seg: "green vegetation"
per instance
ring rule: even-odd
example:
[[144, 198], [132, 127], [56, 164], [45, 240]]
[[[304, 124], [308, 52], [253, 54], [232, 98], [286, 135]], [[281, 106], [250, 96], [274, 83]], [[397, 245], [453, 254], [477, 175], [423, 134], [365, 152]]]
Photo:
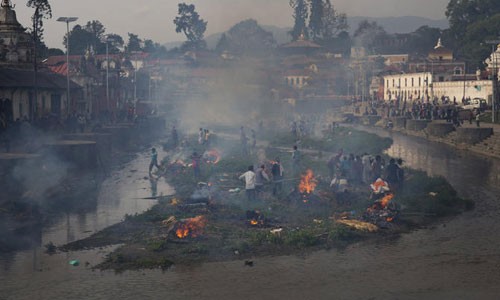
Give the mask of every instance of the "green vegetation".
[[[237, 187], [243, 189], [243, 182], [238, 181], [238, 176], [245, 171], [248, 165], [259, 161], [257, 153], [243, 158], [239, 152], [239, 141], [219, 139], [218, 144], [226, 150], [220, 163], [210, 168], [204, 164], [201, 180], [213, 183], [210, 205], [190, 208], [184, 205], [193, 193], [197, 182], [193, 177], [192, 170], [187, 167], [166, 177], [177, 189], [176, 201], [166, 198], [145, 213], [126, 217], [123, 222], [110, 227], [86, 239], [64, 246], [62, 250], [71, 250], [115, 244], [124, 244], [112, 253], [98, 268], [119, 270], [151, 268], [167, 268], [174, 264], [194, 264], [207, 261], [240, 260], [265, 255], [279, 255], [300, 253], [321, 249], [340, 248], [365, 238], [375, 238], [380, 235], [396, 235], [433, 221], [428, 216], [446, 216], [456, 214], [470, 207], [470, 203], [458, 198], [452, 187], [443, 178], [429, 178], [425, 173], [406, 170], [408, 180], [393, 200], [398, 206], [403, 207], [402, 215], [389, 229], [378, 233], [368, 233], [357, 230], [337, 222], [340, 215], [346, 214], [358, 220], [373, 203], [370, 199], [370, 188], [365, 184], [353, 184], [348, 196], [349, 203], [339, 203], [337, 194], [330, 190], [326, 162], [327, 158], [318, 156], [319, 149], [326, 152], [341, 148], [356, 153], [365, 152], [367, 142], [373, 142], [369, 149], [379, 154], [390, 145], [390, 140], [377, 138], [373, 135], [339, 127], [328, 139], [302, 139], [302, 146], [312, 148], [303, 156], [302, 167], [313, 169], [318, 183], [315, 194], [303, 201], [302, 195], [296, 192], [299, 180], [288, 174], [283, 192], [276, 197], [271, 195], [271, 186], [266, 186], [259, 200], [251, 203], [247, 200], [244, 191], [230, 194], [229, 189]], [[176, 237], [175, 226], [166, 222], [173, 217], [178, 221], [204, 215], [208, 221], [201, 236], [182, 239]], [[283, 164], [288, 168], [290, 154], [282, 151], [294, 141], [289, 136], [277, 136], [270, 147], [261, 150], [269, 159], [281, 155]], [[264, 223], [252, 226], [247, 218], [247, 211], [260, 213]], [[412, 218], [405, 217], [404, 212], [412, 212]], [[194, 150], [202, 154], [203, 150], [196, 145]]]

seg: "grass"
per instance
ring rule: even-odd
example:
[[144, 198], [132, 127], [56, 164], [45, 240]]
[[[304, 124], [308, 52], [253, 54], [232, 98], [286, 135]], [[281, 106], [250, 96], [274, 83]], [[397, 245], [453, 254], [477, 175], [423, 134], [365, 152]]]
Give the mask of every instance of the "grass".
[[[261, 255], [282, 255], [323, 248], [341, 247], [364, 238], [374, 238], [376, 234], [361, 233], [332, 220], [332, 216], [348, 211], [359, 217], [371, 204], [369, 186], [356, 183], [348, 196], [351, 205], [341, 205], [337, 203], [335, 194], [330, 191], [327, 176], [326, 157], [321, 158], [313, 152], [303, 156], [303, 169], [312, 168], [318, 180], [317, 193], [321, 192], [319, 199], [306, 203], [289, 197], [290, 192], [297, 186], [298, 180], [287, 181], [284, 193], [277, 197], [271, 196], [270, 185], [266, 188], [261, 200], [256, 202], [247, 202], [244, 191], [236, 194], [228, 193], [228, 186], [243, 188], [243, 183], [237, 179], [238, 175], [246, 171], [248, 165], [259, 161], [256, 154], [243, 157], [239, 154], [238, 141], [219, 140], [226, 150], [223, 160], [213, 168], [202, 168], [202, 178], [195, 180], [189, 168], [168, 177], [168, 181], [176, 188], [178, 198], [182, 201], [190, 197], [198, 181], [212, 182], [216, 185], [225, 185], [213, 192], [214, 205], [207, 210], [185, 210], [166, 201], [161, 202], [144, 213], [126, 217], [125, 221], [102, 231], [85, 240], [67, 246], [65, 250], [73, 250], [82, 247], [103, 246], [108, 240], [125, 244], [111, 254], [98, 268], [111, 268], [117, 270], [151, 268], [167, 268], [174, 264], [189, 264], [207, 261], [216, 261], [248, 258]], [[460, 199], [453, 188], [441, 177], [429, 177], [423, 172], [407, 170], [408, 179], [394, 200], [408, 211], [439, 216], [456, 214], [471, 206], [470, 202]], [[341, 148], [348, 152], [380, 151], [370, 153], [380, 153], [390, 145], [390, 140], [378, 138], [373, 135], [339, 127], [330, 139], [303, 139], [302, 147], [315, 146], [323, 151]], [[202, 237], [191, 240], [175, 242], [168, 238], [161, 222], [171, 216], [181, 219], [194, 217], [201, 213], [209, 219]], [[272, 147], [265, 149], [265, 156], [272, 158], [280, 156], [287, 172], [290, 156], [286, 156], [276, 147], [288, 147], [292, 141], [288, 135], [279, 135], [273, 140]], [[268, 227], [251, 227], [246, 224], [246, 210], [259, 210], [272, 225]], [[277, 234], [270, 231], [279, 225], [283, 230]], [[370, 141], [374, 144], [367, 148], [365, 143]], [[196, 145], [197, 152], [202, 154], [203, 150]], [[293, 178], [292, 174], [286, 172], [286, 178]], [[400, 232], [396, 227], [393, 234]], [[225, 181], [219, 181], [223, 176]]]

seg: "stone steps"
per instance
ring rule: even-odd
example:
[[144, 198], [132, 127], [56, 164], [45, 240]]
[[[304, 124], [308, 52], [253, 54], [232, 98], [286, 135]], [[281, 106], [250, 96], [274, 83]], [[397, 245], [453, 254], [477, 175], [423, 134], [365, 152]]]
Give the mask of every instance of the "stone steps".
[[481, 142], [474, 145], [470, 147], [470, 150], [473, 151], [482, 153], [486, 153], [497, 157], [500, 157], [500, 135], [493, 135]]

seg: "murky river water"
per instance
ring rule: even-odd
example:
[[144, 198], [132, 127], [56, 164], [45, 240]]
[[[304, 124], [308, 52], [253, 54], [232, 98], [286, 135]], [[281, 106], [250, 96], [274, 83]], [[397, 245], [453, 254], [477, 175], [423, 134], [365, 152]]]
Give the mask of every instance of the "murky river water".
[[[75, 258], [95, 264], [109, 249], [87, 251], [49, 256], [43, 253], [40, 248], [0, 258], [0, 299], [108, 299], [112, 298], [135, 299], [498, 299], [500, 294], [500, 194], [500, 161], [481, 158], [440, 145], [395, 134], [393, 147], [387, 151], [390, 155], [403, 158], [408, 166], [446, 177], [462, 196], [476, 200], [476, 209], [430, 228], [409, 233], [396, 240], [361, 243], [349, 247], [343, 251], [322, 251], [303, 257], [296, 256], [256, 258], [254, 268], [244, 267], [242, 262], [211, 263], [192, 268], [176, 267], [164, 273], [159, 271], [132, 272], [116, 275], [112, 272], [92, 272], [83, 263], [78, 267], [69, 266], [68, 260]], [[148, 196], [149, 182], [139, 180], [144, 177], [129, 171], [133, 169], [142, 170], [147, 164], [147, 159], [143, 156], [130, 165], [130, 170], [115, 175], [105, 183], [96, 214], [82, 216], [70, 215], [65, 221], [42, 233], [42, 244], [51, 241], [62, 243], [76, 239], [120, 220], [124, 214], [147, 209], [152, 203], [132, 199]], [[378, 131], [382, 136], [388, 133]]]

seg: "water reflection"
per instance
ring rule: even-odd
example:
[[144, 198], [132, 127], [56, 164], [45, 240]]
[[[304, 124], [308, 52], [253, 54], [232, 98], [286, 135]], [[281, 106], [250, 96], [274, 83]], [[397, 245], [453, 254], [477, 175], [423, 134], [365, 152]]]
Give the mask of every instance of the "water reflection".
[[[105, 250], [85, 251], [49, 257], [39, 251], [23, 252], [0, 259], [3, 269], [0, 273], [0, 298], [15, 299], [108, 299], [112, 298], [137, 299], [279, 299], [496, 299], [500, 290], [500, 253], [500, 237], [496, 232], [500, 231], [500, 218], [499, 161], [481, 158], [452, 148], [422, 140], [393, 134], [394, 145], [387, 151], [391, 156], [403, 158], [409, 167], [424, 170], [430, 174], [446, 177], [462, 195], [476, 200], [476, 209], [451, 219], [444, 220], [428, 229], [418, 230], [394, 240], [381, 240], [352, 245], [343, 251], [334, 250], [317, 252], [305, 257], [257, 257], [253, 268], [244, 267], [242, 261], [206, 264], [189, 268], [178, 267], [164, 273], [158, 271], [132, 272], [116, 275], [112, 272], [92, 272], [84, 266], [75, 268], [68, 265], [68, 259], [76, 258], [95, 264], [106, 254]], [[147, 188], [132, 189], [130, 184], [140, 177], [134, 176], [129, 180], [110, 181], [104, 198], [100, 199], [97, 216], [87, 215], [73, 235], [77, 239], [82, 230], [96, 228], [113, 221], [118, 213], [108, 214], [106, 208], [124, 213], [122, 206], [146, 205], [150, 201], [120, 202], [112, 194], [128, 200], [152, 194], [151, 183], [142, 179], [134, 186]], [[44, 231], [43, 240], [47, 241], [60, 235], [60, 229], [55, 228], [53, 233]], [[73, 216], [69, 216], [69, 226], [63, 227], [74, 229]], [[158, 183], [158, 193], [163, 192], [161, 179]], [[389, 135], [384, 131], [375, 131], [380, 135]], [[149, 162], [145, 156], [143, 167]]]

